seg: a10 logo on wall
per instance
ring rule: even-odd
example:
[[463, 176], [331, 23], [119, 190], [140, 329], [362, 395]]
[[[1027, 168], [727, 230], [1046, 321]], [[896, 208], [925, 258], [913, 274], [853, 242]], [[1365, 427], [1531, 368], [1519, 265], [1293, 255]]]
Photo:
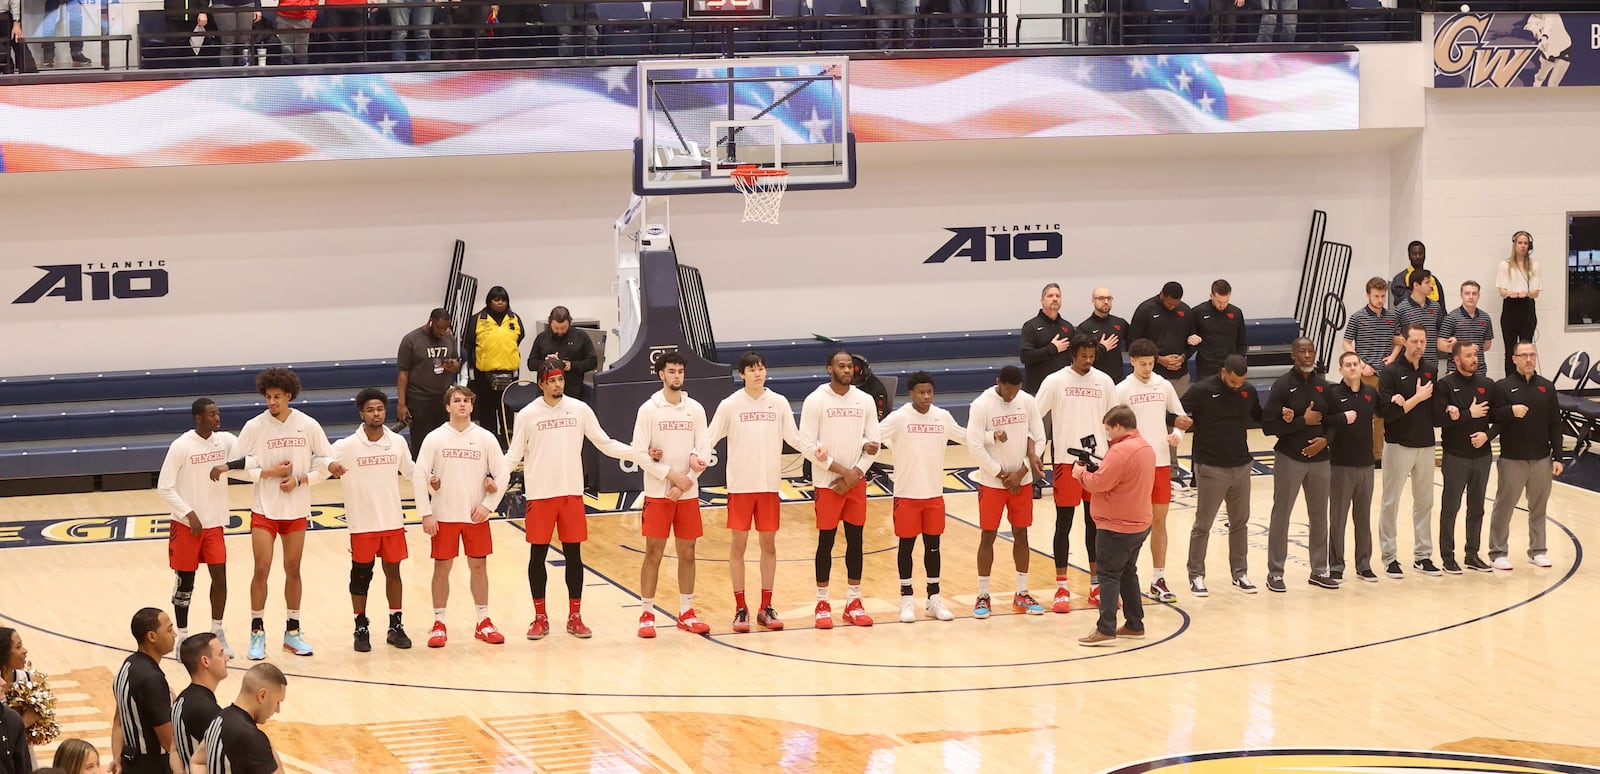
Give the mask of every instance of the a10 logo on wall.
[[35, 266], [44, 273], [28, 288], [13, 300], [12, 304], [32, 304], [45, 299], [58, 298], [66, 302], [93, 301], [166, 297], [169, 291], [169, 278], [165, 260], [136, 260]]
[[944, 228], [953, 235], [937, 250], [922, 262], [928, 264], [944, 263], [953, 258], [965, 258], [971, 262], [1023, 260], [1044, 260], [1060, 258], [1063, 254], [1063, 236], [1060, 223], [1048, 224], [1035, 224], [950, 227]]

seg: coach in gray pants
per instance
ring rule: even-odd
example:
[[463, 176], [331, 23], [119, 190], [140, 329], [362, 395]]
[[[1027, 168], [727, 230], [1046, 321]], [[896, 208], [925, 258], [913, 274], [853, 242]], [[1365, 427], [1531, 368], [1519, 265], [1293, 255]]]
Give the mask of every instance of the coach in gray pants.
[[1255, 386], [1245, 379], [1247, 368], [1244, 356], [1230, 355], [1225, 359], [1221, 373], [1192, 383], [1180, 401], [1193, 420], [1192, 432], [1197, 488], [1197, 512], [1192, 530], [1187, 564], [1191, 595], [1204, 597], [1210, 594], [1205, 582], [1207, 549], [1212, 525], [1219, 507], [1225, 502], [1228, 510], [1230, 576], [1235, 587], [1246, 593], [1255, 593], [1256, 587], [1248, 580], [1248, 537], [1246, 531], [1250, 513], [1250, 484], [1252, 457], [1248, 446], [1247, 429], [1251, 422], [1260, 422], [1262, 411]]
[[1385, 421], [1384, 469], [1379, 526], [1379, 539], [1386, 576], [1402, 579], [1404, 574], [1397, 557], [1397, 518], [1400, 500], [1408, 477], [1411, 483], [1414, 569], [1433, 577], [1443, 573], [1432, 561], [1432, 515], [1434, 491], [1433, 482], [1435, 437], [1431, 402], [1438, 368], [1434, 362], [1424, 356], [1427, 346], [1427, 331], [1420, 323], [1406, 327], [1404, 350], [1380, 373], [1378, 413]]
[[1513, 568], [1507, 554], [1510, 524], [1515, 506], [1525, 491], [1527, 495], [1529, 540], [1527, 552], [1532, 564], [1550, 568], [1546, 540], [1546, 508], [1554, 477], [1562, 473], [1562, 432], [1555, 387], [1551, 382], [1535, 373], [1536, 351], [1532, 342], [1522, 342], [1515, 345], [1513, 356], [1516, 372], [1497, 383], [1491, 406], [1491, 414], [1501, 429], [1501, 455], [1497, 469], [1499, 483], [1491, 519], [1489, 550], [1493, 569], [1509, 571]]
[[1290, 344], [1294, 368], [1274, 382], [1262, 415], [1263, 432], [1279, 437], [1274, 449], [1274, 502], [1269, 529], [1268, 574], [1266, 584], [1269, 592], [1287, 592], [1284, 576], [1291, 513], [1300, 492], [1304, 490], [1310, 530], [1310, 585], [1334, 590], [1340, 585], [1328, 575], [1328, 510], [1331, 473], [1330, 454], [1323, 418], [1329, 410], [1327, 384], [1314, 373], [1316, 361], [1315, 346], [1309, 338], [1299, 337]]
[[[1443, 492], [1440, 502], [1439, 543], [1442, 570], [1451, 575], [1462, 575], [1462, 566], [1481, 572], [1489, 572], [1490, 568], [1479, 555], [1487, 485], [1492, 459], [1491, 441], [1500, 433], [1489, 414], [1495, 385], [1482, 371], [1477, 343], [1460, 338], [1452, 346], [1452, 361], [1456, 369], [1439, 380], [1434, 403], [1435, 422], [1441, 429]], [[1457, 564], [1455, 534], [1456, 516], [1463, 502], [1464, 493], [1466, 513], [1462, 562]]]
[[1336, 582], [1342, 581], [1345, 568], [1345, 535], [1347, 514], [1354, 528], [1356, 574], [1362, 581], [1377, 582], [1370, 565], [1371, 547], [1370, 515], [1374, 488], [1373, 421], [1378, 391], [1362, 379], [1362, 359], [1356, 352], [1346, 351], [1339, 358], [1340, 381], [1330, 385], [1329, 413], [1325, 415], [1330, 437], [1331, 457], [1329, 545], [1329, 577]]

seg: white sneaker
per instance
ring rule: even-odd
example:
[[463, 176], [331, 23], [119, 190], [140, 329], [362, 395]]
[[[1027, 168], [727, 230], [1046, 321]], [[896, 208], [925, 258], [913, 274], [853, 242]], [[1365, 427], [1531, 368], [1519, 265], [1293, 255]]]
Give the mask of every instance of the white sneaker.
[[951, 621], [955, 618], [949, 609], [947, 608], [938, 595], [932, 595], [928, 600], [926, 604], [926, 611], [929, 616], [940, 621]]
[[899, 613], [899, 621], [903, 623], [913, 623], [916, 619], [914, 598], [908, 597], [903, 597], [901, 601]]
[[234, 653], [225, 636], [224, 632], [220, 631], [211, 632], [216, 636], [217, 640], [221, 645], [225, 656], [230, 659], [234, 657]]
[[1544, 568], [1548, 568], [1552, 566], [1552, 563], [1544, 553], [1534, 555], [1531, 559], [1532, 564], [1538, 567]]
[[1511, 562], [1507, 556], [1501, 556], [1494, 559], [1491, 563], [1492, 568], [1496, 570], [1507, 571], [1511, 571], [1513, 567]]

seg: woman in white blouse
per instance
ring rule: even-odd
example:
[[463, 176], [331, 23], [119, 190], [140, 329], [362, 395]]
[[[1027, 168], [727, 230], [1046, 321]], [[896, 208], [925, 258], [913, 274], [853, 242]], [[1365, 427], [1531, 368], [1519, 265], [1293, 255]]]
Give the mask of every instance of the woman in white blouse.
[[1539, 264], [1530, 259], [1533, 241], [1527, 231], [1518, 231], [1513, 235], [1511, 255], [1498, 264], [1496, 286], [1502, 299], [1501, 321], [1503, 346], [1506, 353], [1506, 374], [1515, 372], [1510, 355], [1519, 341], [1533, 341], [1537, 325], [1535, 302], [1541, 287]]

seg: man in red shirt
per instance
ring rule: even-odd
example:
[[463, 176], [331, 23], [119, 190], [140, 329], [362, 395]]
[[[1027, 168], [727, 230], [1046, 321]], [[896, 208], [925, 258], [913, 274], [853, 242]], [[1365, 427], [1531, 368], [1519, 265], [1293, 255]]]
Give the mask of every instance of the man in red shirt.
[[[1071, 473], [1080, 480], [1084, 490], [1094, 494], [1097, 551], [1101, 586], [1100, 614], [1096, 630], [1079, 640], [1080, 645], [1092, 647], [1113, 644], [1119, 637], [1142, 639], [1145, 633], [1137, 561], [1143, 542], [1149, 534], [1152, 522], [1151, 492], [1155, 474], [1155, 453], [1138, 431], [1135, 415], [1127, 405], [1116, 405], [1103, 418], [1108, 440], [1107, 451], [1097, 470], [1091, 471], [1078, 464]], [[1125, 626], [1116, 627], [1116, 614], [1119, 598], [1126, 618]]]
[[283, 49], [283, 64], [309, 64], [309, 52], [310, 30], [317, 16], [316, 6], [321, 4], [323, 0], [279, 0], [275, 24]]

